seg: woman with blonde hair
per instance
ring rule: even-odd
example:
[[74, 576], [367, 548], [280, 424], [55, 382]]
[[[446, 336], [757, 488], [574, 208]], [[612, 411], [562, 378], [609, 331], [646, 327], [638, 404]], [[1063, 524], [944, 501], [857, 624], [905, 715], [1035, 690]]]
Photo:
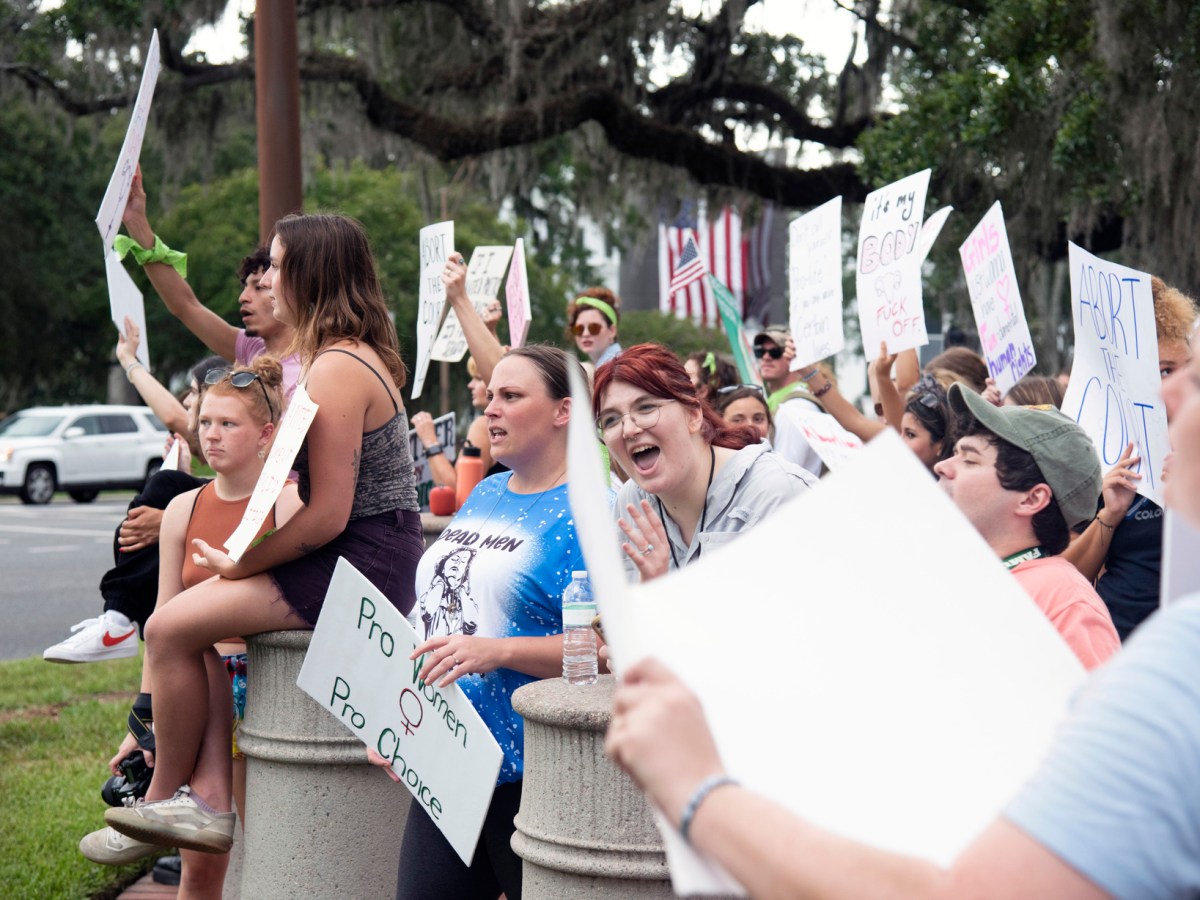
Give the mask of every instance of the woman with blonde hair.
[[204, 540], [195, 541], [194, 561], [204, 570], [217, 576], [185, 591], [151, 618], [146, 630], [147, 654], [154, 671], [157, 762], [144, 805], [107, 811], [106, 821], [119, 831], [142, 841], [210, 852], [225, 852], [231, 843], [230, 800], [226, 793], [196, 791], [191, 785], [210, 718], [205, 655], [213, 643], [229, 635], [314, 627], [338, 558], [345, 557], [405, 615], [414, 606], [414, 570], [424, 548], [401, 390], [406, 375], [365, 232], [357, 221], [338, 215], [293, 215], [277, 222], [266, 276], [276, 317], [296, 328], [295, 347], [303, 360], [302, 385], [318, 408], [295, 461], [303, 507], [285, 525], [246, 551], [237, 562]]

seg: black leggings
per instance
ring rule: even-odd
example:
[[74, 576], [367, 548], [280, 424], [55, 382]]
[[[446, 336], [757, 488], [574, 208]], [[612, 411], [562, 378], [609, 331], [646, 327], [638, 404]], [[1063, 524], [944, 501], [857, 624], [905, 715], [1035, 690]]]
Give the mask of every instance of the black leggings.
[[511, 848], [511, 838], [515, 830], [514, 820], [520, 806], [521, 786], [519, 781], [498, 785], [495, 789], [471, 865], [467, 867], [430, 818], [421, 804], [414, 798], [409, 811], [401, 849], [396, 896], [398, 900], [429, 900], [434, 897], [460, 900], [496, 900], [502, 891], [508, 900], [520, 900], [522, 861]]

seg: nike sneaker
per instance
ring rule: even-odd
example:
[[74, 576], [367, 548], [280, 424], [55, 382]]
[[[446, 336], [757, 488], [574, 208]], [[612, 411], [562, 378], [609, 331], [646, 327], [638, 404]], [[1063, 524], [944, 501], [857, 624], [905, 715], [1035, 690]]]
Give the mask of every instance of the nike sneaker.
[[72, 636], [44, 651], [43, 658], [47, 661], [61, 663], [83, 663], [132, 657], [138, 654], [138, 628], [121, 614], [109, 609], [99, 617], [82, 621], [71, 628]]

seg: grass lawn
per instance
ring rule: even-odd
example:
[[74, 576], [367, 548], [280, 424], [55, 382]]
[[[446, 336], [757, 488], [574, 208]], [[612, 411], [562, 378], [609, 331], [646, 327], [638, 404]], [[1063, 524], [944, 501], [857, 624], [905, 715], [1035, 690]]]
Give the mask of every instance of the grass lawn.
[[80, 856], [77, 845], [82, 835], [102, 827], [105, 805], [98, 791], [108, 774], [106, 765], [122, 739], [129, 705], [136, 691], [140, 668], [139, 659], [77, 665], [57, 665], [35, 658], [0, 663], [0, 892], [4, 897], [73, 900], [116, 895], [114, 890], [150, 868], [152, 859], [118, 868], [95, 865]]

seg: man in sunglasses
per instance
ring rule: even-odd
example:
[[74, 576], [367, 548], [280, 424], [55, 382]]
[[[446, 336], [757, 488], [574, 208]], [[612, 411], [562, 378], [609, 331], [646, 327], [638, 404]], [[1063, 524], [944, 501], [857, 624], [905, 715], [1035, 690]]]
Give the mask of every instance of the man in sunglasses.
[[790, 371], [790, 364], [794, 356], [794, 351], [789, 352], [790, 331], [786, 327], [772, 326], [757, 334], [753, 340], [753, 350], [766, 390], [766, 402], [774, 421], [773, 449], [785, 458], [818, 476], [822, 473], [822, 461], [807, 441], [799, 416], [804, 411], [824, 411], [818, 399], [809, 392], [798, 371]]
[[950, 406], [960, 420], [954, 456], [933, 466], [940, 485], [1050, 620], [1086, 668], [1093, 669], [1120, 649], [1120, 641], [1105, 604], [1092, 586], [1070, 562], [1060, 556], [1070, 542], [1070, 529], [1095, 517], [1102, 479], [1098, 457], [1090, 439], [1074, 421], [1056, 410], [1014, 406], [996, 407], [972, 390], [957, 382], [948, 391]]

